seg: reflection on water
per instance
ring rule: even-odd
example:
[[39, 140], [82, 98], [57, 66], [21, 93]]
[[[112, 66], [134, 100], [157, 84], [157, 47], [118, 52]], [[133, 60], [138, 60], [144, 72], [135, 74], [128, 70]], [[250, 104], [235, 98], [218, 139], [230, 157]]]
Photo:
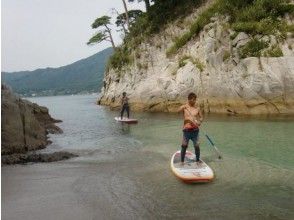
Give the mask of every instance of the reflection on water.
[[122, 123], [121, 122], [119, 126], [121, 130], [121, 134], [123, 135], [124, 133], [125, 135], [130, 133], [130, 126], [135, 126], [133, 125]]
[[[182, 135], [181, 130], [182, 126], [181, 115], [159, 113], [155, 114], [147, 113], [136, 113], [132, 114], [140, 121], [135, 125], [122, 124], [113, 121], [118, 112], [110, 112], [107, 108], [95, 105], [95, 96], [67, 96], [63, 97], [48, 97], [31, 99], [48, 107], [53, 117], [64, 121], [59, 126], [64, 130], [64, 134], [51, 136], [53, 144], [44, 151], [60, 150], [60, 149], [78, 152], [82, 156], [62, 163], [72, 167], [71, 172], [78, 177], [83, 173], [83, 177], [78, 178], [74, 183], [74, 191], [82, 200], [82, 204], [93, 203], [92, 212], [96, 213], [104, 206], [109, 212], [103, 214], [106, 219], [175, 219], [179, 218], [192, 219], [294, 219], [293, 205], [294, 201], [294, 163], [293, 159], [294, 151], [294, 123], [293, 118], [275, 117], [265, 118], [231, 117], [210, 116], [205, 118], [200, 135], [201, 143], [201, 156], [214, 171], [216, 175], [214, 182], [207, 184], [190, 185], [183, 183], [173, 176], [169, 166], [171, 155], [180, 148]], [[203, 135], [208, 133], [224, 156], [224, 160], [218, 160], [213, 149]], [[80, 172], [76, 167], [82, 165], [84, 170]], [[99, 195], [98, 201], [92, 194]], [[193, 149], [190, 143], [189, 149]], [[91, 189], [91, 193], [86, 192]]]

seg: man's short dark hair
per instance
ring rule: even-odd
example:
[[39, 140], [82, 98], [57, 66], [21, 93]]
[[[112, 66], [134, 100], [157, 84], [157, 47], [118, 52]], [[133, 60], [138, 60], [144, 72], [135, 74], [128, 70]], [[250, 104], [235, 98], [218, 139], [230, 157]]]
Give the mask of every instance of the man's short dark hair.
[[124, 95], [126, 95], [126, 92], [121, 93]]
[[195, 98], [196, 100], [197, 96], [196, 94], [192, 92], [192, 94], [191, 92], [188, 96], [188, 100], [190, 100], [194, 98]]

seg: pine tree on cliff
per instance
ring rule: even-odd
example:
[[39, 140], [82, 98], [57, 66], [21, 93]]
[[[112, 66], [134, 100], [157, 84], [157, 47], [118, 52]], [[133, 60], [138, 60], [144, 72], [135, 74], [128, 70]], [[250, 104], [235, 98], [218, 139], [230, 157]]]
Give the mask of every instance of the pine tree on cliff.
[[117, 26], [118, 27], [122, 27], [122, 29], [124, 33], [125, 37], [127, 34], [127, 30], [125, 26], [125, 19], [122, 19], [125, 17], [125, 13], [119, 14], [119, 12], [114, 8], [112, 8], [113, 14], [114, 12], [117, 16], [117, 19], [115, 23]]
[[[130, 12], [127, 8], [127, 5], [125, 0], [122, 0], [123, 2], [124, 7], [125, 11], [124, 13], [120, 14], [117, 18], [117, 20], [122, 20], [122, 18], [127, 25], [128, 29], [130, 29], [130, 27], [132, 20], [142, 13], [142, 11], [140, 10], [130, 10]], [[149, 0], [146, 0], [145, 0], [146, 6], [146, 10], [150, 8], [150, 5]], [[134, 2], [134, 0], [127, 0], [130, 2]], [[138, 0], [139, 2], [143, 0]], [[147, 5], [146, 1], [149, 3]], [[139, 15], [138, 13], [139, 11]], [[147, 6], [148, 5], [148, 8]]]
[[[120, 14], [118, 14], [117, 18], [115, 19], [117, 19], [115, 23], [118, 26], [116, 27], [120, 27], [120, 25], [123, 29], [126, 36], [127, 32], [124, 25], [126, 24], [127, 20], [126, 18], [126, 14], [124, 13]], [[129, 24], [132, 25], [139, 16], [142, 15], [143, 12], [140, 10], [132, 10], [128, 11]]]
[[126, 22], [128, 29], [130, 28], [130, 24], [129, 19], [127, 7], [125, 0], [122, 0], [123, 2], [124, 7], [125, 11]]
[[103, 41], [110, 41], [112, 45], [113, 49], [115, 49], [115, 45], [112, 37], [111, 30], [111, 29], [107, 26], [111, 24], [110, 21], [111, 18], [108, 16], [104, 16], [97, 18], [91, 26], [93, 30], [101, 27], [105, 27], [104, 28], [100, 30], [92, 37], [91, 37], [87, 43], [87, 45], [90, 45], [102, 42]]

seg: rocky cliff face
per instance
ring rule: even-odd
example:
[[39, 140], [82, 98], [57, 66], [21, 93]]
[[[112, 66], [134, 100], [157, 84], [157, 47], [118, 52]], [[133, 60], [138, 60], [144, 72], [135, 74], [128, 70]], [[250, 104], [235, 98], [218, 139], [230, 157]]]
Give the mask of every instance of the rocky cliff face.
[[[166, 57], [166, 51], [172, 43], [172, 39], [182, 34], [203, 8], [208, 7], [205, 6], [197, 10], [183, 21], [172, 24], [158, 35], [141, 44], [134, 52], [135, 59], [134, 63], [120, 71], [112, 69], [105, 73], [104, 84], [99, 103], [113, 107], [118, 107], [120, 98], [124, 90], [129, 96], [132, 110], [143, 111], [160, 111], [173, 112], [180, 105], [186, 101], [187, 94], [191, 92], [197, 93], [199, 103], [207, 113], [253, 114], [294, 114], [294, 35], [289, 33], [284, 41], [280, 42], [273, 36], [257, 36], [257, 38], [264, 40], [270, 45], [278, 45], [283, 53], [283, 57], [249, 57], [242, 60], [237, 50], [249, 41], [250, 37], [244, 33], [237, 34], [228, 27], [228, 17], [214, 17], [199, 35], [193, 39], [173, 57]], [[287, 23], [294, 24], [292, 18], [287, 18]]]
[[1, 154], [4, 155], [18, 153], [26, 153], [26, 152], [43, 148], [50, 142], [47, 137], [47, 133], [62, 133], [62, 130], [53, 123], [62, 121], [51, 118], [46, 107], [39, 106], [26, 100], [24, 100], [13, 94], [11, 90], [7, 86], [3, 85], [1, 87], [1, 97], [2, 101], [1, 106], [1, 114], [2, 118], [1, 125], [2, 126], [1, 133], [2, 142], [1, 147]]

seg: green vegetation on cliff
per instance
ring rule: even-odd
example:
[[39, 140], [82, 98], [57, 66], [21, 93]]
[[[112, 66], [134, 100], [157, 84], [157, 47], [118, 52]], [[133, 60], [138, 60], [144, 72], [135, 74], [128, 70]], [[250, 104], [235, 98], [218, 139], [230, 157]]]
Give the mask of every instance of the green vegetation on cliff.
[[[286, 32], [293, 32], [293, 25], [289, 25], [281, 18], [287, 13], [293, 16], [294, 12], [294, 5], [287, 2], [287, 0], [216, 0], [209, 8], [202, 12], [192, 25], [189, 30], [180, 37], [176, 39], [174, 43], [167, 51], [167, 55], [172, 55], [180, 48], [186, 44], [189, 40], [198, 35], [205, 25], [209, 23], [212, 17], [218, 14], [229, 16], [229, 21], [233, 30], [237, 32], [244, 32], [254, 37], [256, 34], [267, 35], [275, 35], [281, 40], [285, 39]], [[246, 46], [257, 45], [256, 41]], [[262, 54], [258, 53], [255, 55], [259, 56]], [[261, 41], [257, 44], [263, 44]], [[248, 55], [253, 55], [249, 53]]]
[[205, 0], [155, 0], [153, 6], [152, 4], [147, 12], [142, 14], [136, 18], [125, 37], [122, 45], [116, 49], [115, 53], [110, 57], [108, 64], [108, 68], [120, 69], [125, 66], [129, 64], [133, 61], [135, 54], [132, 53], [132, 50], [142, 42], [152, 35], [157, 33], [164, 28], [167, 24], [176, 20], [176, 19], [183, 18], [205, 2]]
[[[174, 55], [182, 47], [193, 38], [197, 37], [199, 33], [203, 30], [204, 26], [211, 22], [211, 18], [215, 16], [224, 15], [229, 17], [229, 28], [236, 31], [235, 38], [238, 32], [246, 32], [253, 40], [258, 35], [275, 35], [280, 42], [286, 38], [286, 33], [290, 32], [294, 33], [294, 29], [293, 25], [288, 25], [284, 18], [286, 14], [294, 16], [294, 5], [289, 0], [215, 0], [195, 18], [186, 32], [175, 38], [173, 45], [166, 51], [167, 56]], [[136, 54], [134, 51], [139, 44], [144, 41], [148, 41], [149, 37], [163, 29], [168, 24], [177, 20], [179, 21], [187, 15], [208, 1], [203, 0], [155, 0], [153, 5], [149, 8], [148, 12], [144, 13], [137, 17], [135, 21], [130, 28], [124, 39], [123, 43], [110, 58], [108, 64], [108, 68], [120, 69], [125, 66], [132, 63]], [[274, 53], [270, 52], [263, 54], [261, 50], [255, 51], [263, 43], [256, 40], [247, 45], [243, 50], [243, 57], [249, 56], [253, 54], [257, 56], [265, 55], [268, 56], [274, 56], [281, 55], [280, 51], [275, 50]], [[246, 50], [250, 52], [246, 54]], [[252, 46], [255, 48], [250, 48]]]

